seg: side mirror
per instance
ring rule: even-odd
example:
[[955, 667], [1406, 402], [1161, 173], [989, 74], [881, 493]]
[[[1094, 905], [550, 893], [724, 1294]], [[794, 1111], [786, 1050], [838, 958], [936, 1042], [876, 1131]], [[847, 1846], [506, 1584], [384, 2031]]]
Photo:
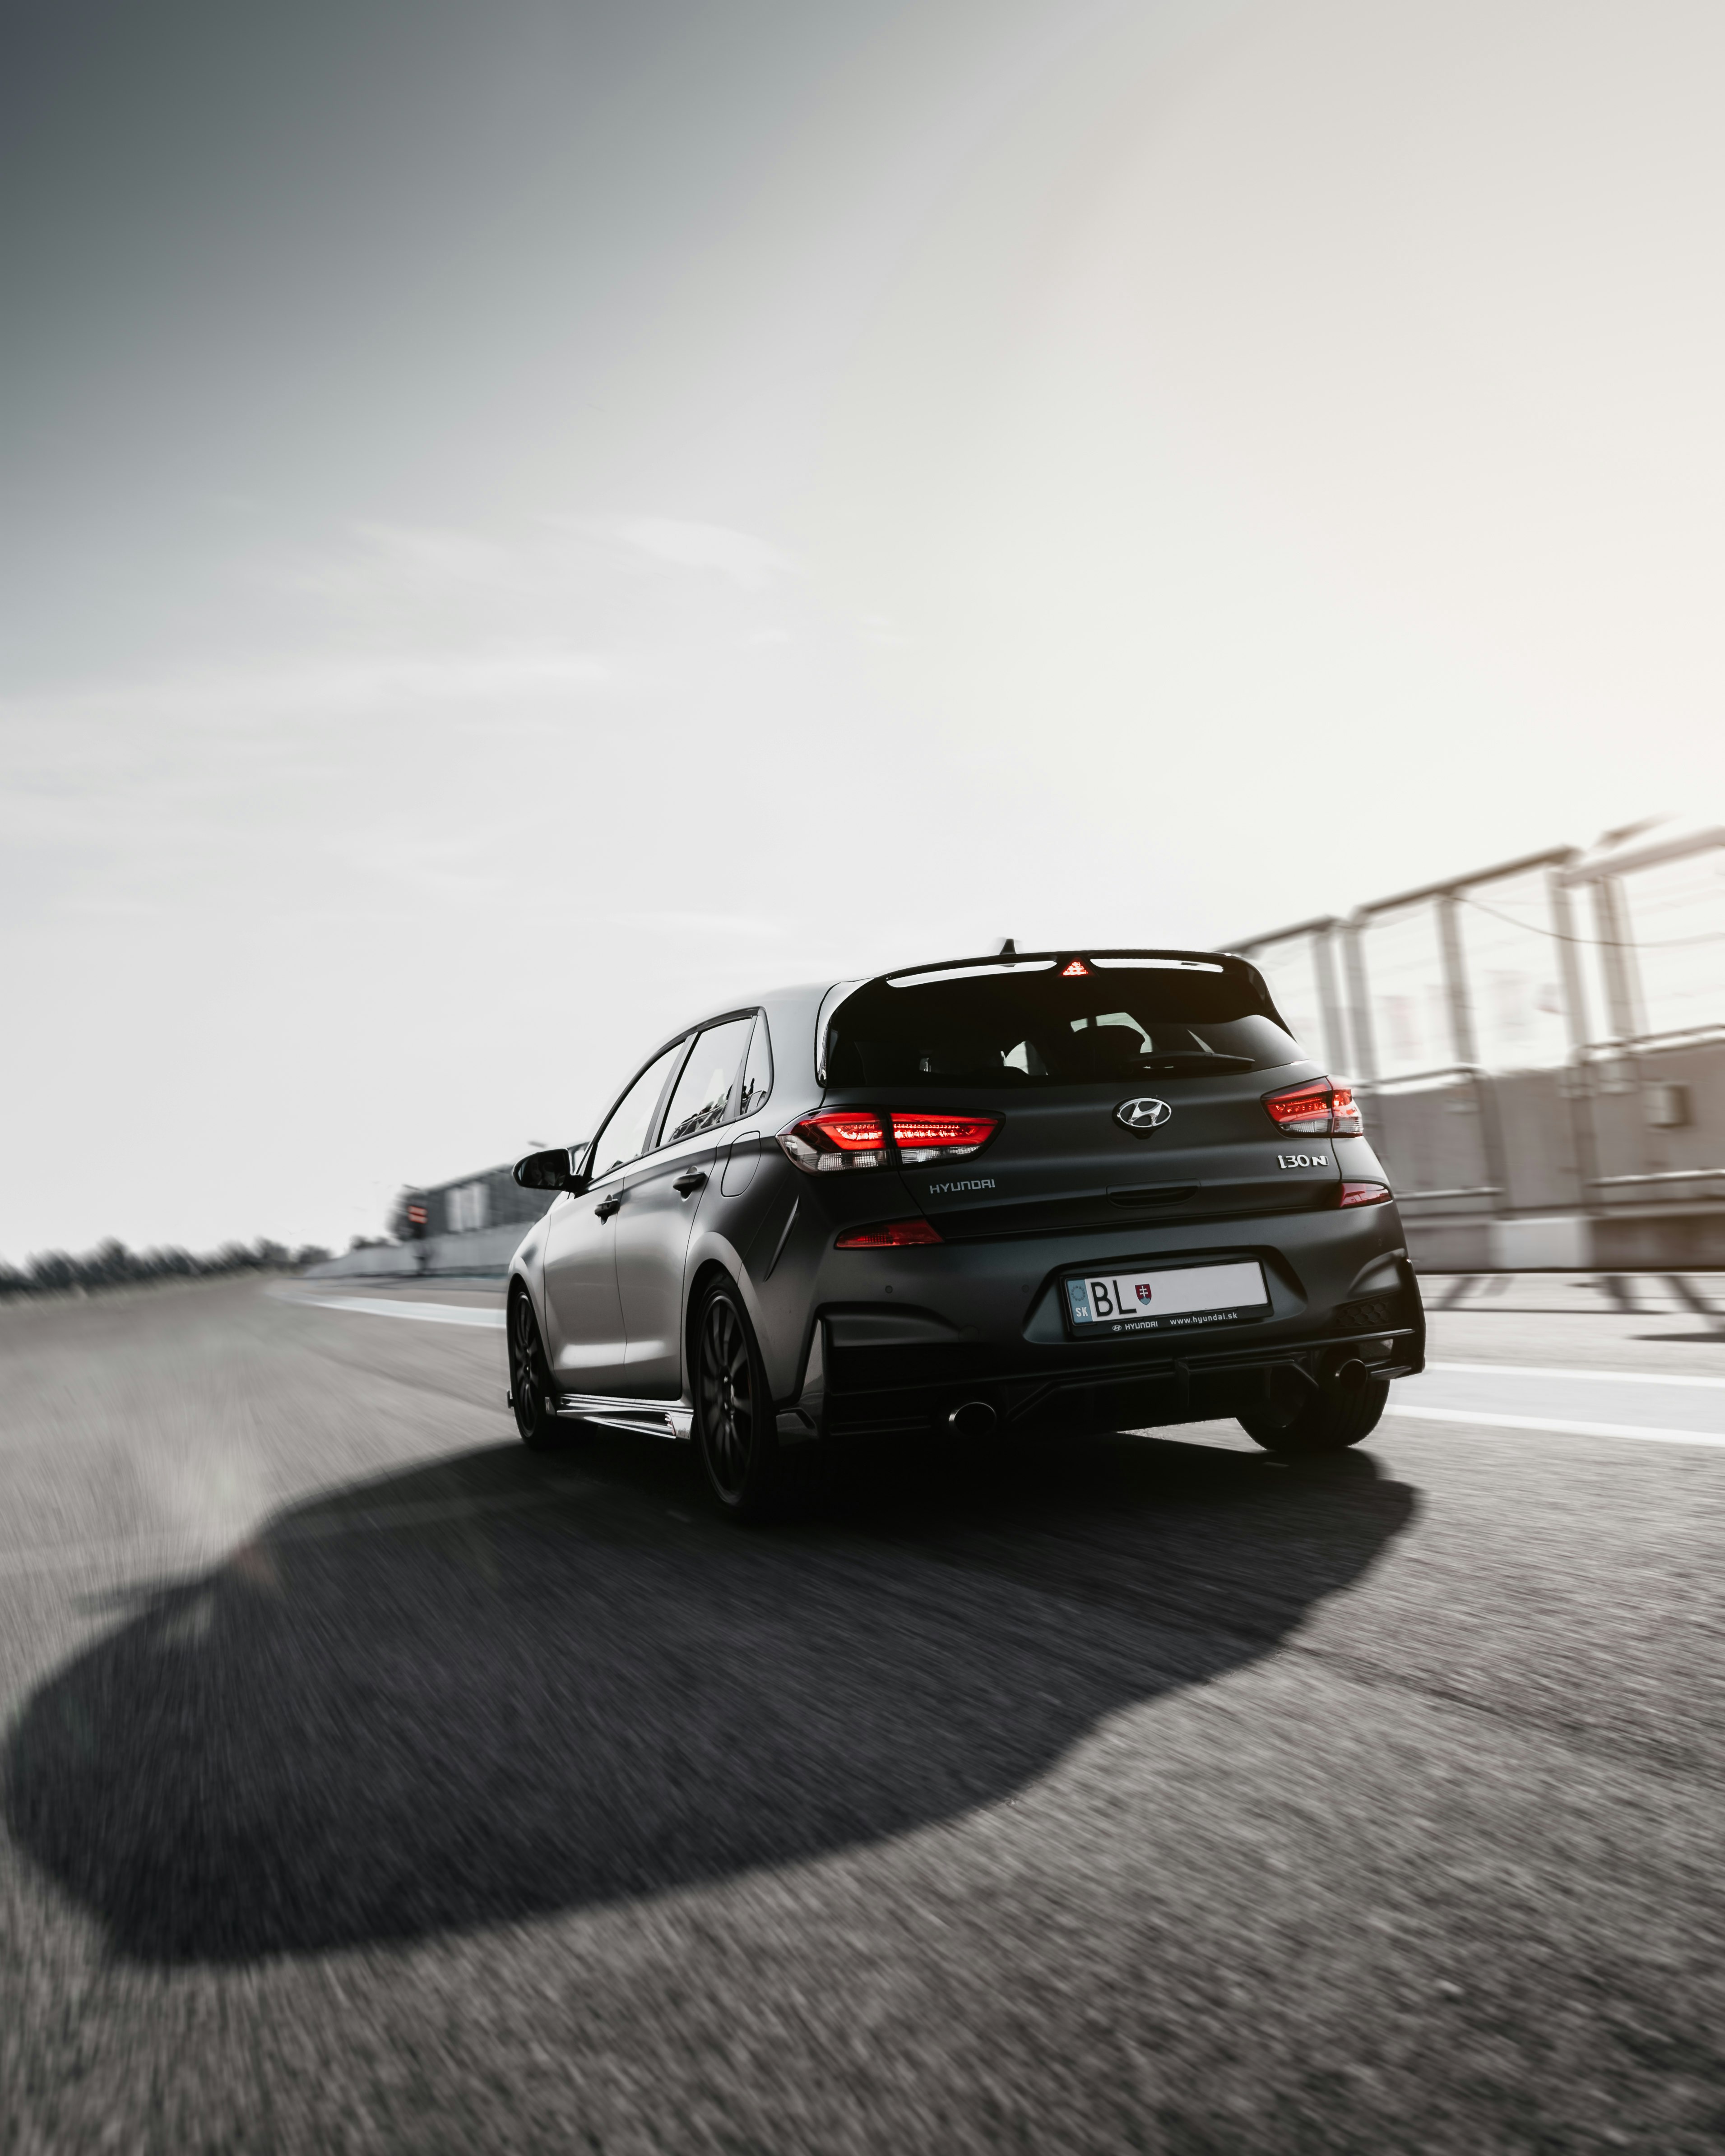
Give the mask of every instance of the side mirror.
[[516, 1163], [512, 1172], [514, 1182], [524, 1188], [558, 1191], [576, 1191], [583, 1186], [583, 1180], [572, 1172], [572, 1163], [581, 1148], [558, 1147], [529, 1154]]

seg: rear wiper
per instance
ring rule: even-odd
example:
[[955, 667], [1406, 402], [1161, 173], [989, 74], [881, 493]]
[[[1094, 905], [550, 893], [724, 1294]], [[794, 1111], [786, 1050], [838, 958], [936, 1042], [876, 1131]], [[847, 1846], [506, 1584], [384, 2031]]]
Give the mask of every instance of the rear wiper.
[[1255, 1059], [1250, 1056], [1194, 1050], [1145, 1055], [1138, 1059], [1140, 1068], [1146, 1072], [1214, 1071], [1218, 1074], [1250, 1070], [1255, 1066]]

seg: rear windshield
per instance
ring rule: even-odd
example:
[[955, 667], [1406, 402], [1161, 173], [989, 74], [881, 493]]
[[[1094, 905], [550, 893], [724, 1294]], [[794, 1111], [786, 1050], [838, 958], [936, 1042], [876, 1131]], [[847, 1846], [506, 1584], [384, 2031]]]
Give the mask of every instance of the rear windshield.
[[1123, 1080], [1152, 1074], [1199, 1075], [1284, 1065], [1300, 1058], [1300, 1050], [1248, 975], [1231, 968], [1219, 973], [1112, 967], [1071, 978], [1053, 970], [903, 983], [876, 979], [846, 999], [834, 1015], [827, 1041], [827, 1081], [834, 1086], [987, 1082], [1010, 1086], [1058, 1086]]

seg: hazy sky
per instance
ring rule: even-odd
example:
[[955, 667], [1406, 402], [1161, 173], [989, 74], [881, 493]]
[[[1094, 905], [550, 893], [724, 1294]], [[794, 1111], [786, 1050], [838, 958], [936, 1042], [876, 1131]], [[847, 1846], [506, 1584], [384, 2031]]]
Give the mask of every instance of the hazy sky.
[[1184, 3], [485, 0], [38, 0], [7, 6], [0, 92], [0, 413], [6, 481], [0, 702], [1, 1255], [56, 1245], [375, 1232], [393, 1191], [577, 1134], [654, 1037], [754, 986], [1032, 940], [1224, 941], [1658, 810], [1721, 807], [1725, 534], [1725, 12], [1707, 0]]

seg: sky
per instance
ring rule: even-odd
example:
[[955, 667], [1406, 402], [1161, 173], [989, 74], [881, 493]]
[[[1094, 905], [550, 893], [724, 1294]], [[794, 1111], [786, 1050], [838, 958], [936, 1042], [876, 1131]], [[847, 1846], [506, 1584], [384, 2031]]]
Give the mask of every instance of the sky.
[[1725, 549], [1725, 132], [1716, 124], [1725, 14], [1702, 1], [879, 0], [7, 0], [0, 92], [0, 1258], [54, 1247], [377, 1234], [393, 1194], [580, 1135], [659, 1038], [760, 988], [1020, 943], [1216, 944], [1657, 813], [1720, 814]]

